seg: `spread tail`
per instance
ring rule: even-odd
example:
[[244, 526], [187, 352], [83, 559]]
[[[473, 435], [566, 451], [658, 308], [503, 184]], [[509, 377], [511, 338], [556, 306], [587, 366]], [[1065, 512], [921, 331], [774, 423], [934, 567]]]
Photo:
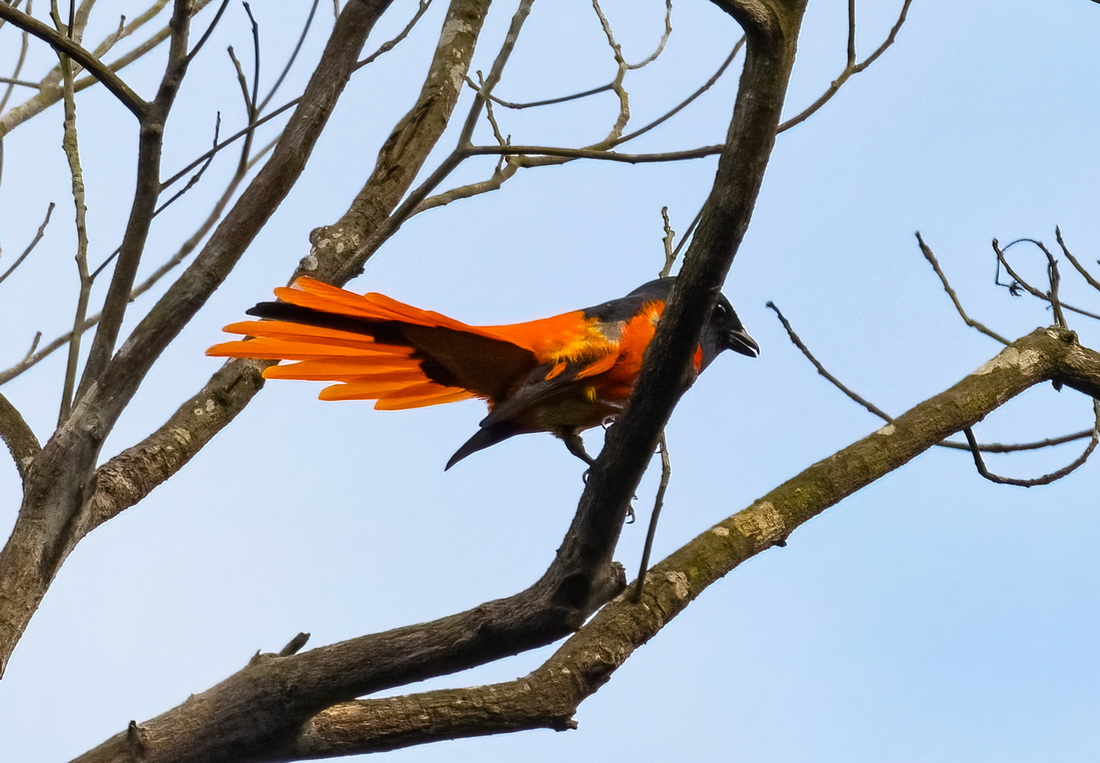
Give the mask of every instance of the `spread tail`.
[[267, 320], [238, 322], [225, 327], [226, 331], [252, 338], [218, 344], [207, 350], [207, 355], [293, 361], [289, 364], [268, 367], [262, 374], [267, 378], [339, 382], [323, 389], [319, 397], [324, 400], [376, 400], [375, 408], [389, 410], [424, 407], [478, 396], [474, 391], [440, 382], [424, 370], [424, 359], [406, 339], [402, 327], [410, 325], [442, 327], [469, 332], [470, 328], [441, 314], [417, 309], [376, 293], [362, 296], [303, 277], [291, 288], [277, 288], [276, 293], [284, 302], [263, 302], [247, 312]]

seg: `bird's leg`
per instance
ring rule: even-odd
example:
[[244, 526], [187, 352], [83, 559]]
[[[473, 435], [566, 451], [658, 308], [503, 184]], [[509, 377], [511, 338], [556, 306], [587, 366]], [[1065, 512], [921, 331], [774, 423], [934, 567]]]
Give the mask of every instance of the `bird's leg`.
[[570, 453], [584, 461], [590, 467], [596, 462], [586, 451], [581, 437], [576, 431], [559, 433], [558, 435], [565, 444]]
[[[584, 461], [590, 467], [594, 465], [595, 461], [586, 451], [581, 437], [576, 431], [570, 432], [557, 433], [557, 435], [565, 444], [570, 453]], [[626, 518], [626, 524], [632, 524], [635, 520], [635, 513], [632, 504], [628, 506]], [[582, 479], [586, 485], [590, 469], [586, 469], [582, 476]]]

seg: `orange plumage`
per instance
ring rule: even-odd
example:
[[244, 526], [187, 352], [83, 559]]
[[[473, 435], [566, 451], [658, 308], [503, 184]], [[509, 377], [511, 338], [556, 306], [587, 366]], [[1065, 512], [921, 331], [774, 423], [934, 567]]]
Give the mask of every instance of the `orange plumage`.
[[[338, 382], [321, 390], [322, 400], [376, 400], [375, 409], [388, 410], [415, 408], [477, 397], [487, 401], [490, 410], [479, 431], [448, 461], [447, 468], [469, 454], [519, 433], [548, 431], [563, 439], [571, 452], [590, 463], [578, 433], [620, 413], [628, 398], [675, 278], [660, 279], [644, 285], [626, 297], [589, 308], [529, 322], [495, 326], [470, 326], [435, 312], [421, 310], [376, 293], [358, 295], [303, 276], [290, 288], [275, 289], [279, 302], [261, 303], [247, 312], [266, 320], [233, 323], [224, 330], [252, 338], [215, 345], [207, 351], [208, 355], [294, 361], [264, 369], [265, 378]], [[724, 297], [720, 297], [696, 356], [697, 373], [721, 351], [728, 348], [753, 357], [759, 350]]]

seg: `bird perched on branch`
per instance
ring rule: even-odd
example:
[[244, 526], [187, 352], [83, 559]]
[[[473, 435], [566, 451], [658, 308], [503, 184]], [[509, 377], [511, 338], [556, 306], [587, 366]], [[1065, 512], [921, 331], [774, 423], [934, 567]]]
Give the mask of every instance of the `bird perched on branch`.
[[[435, 312], [421, 310], [376, 293], [360, 295], [302, 276], [291, 287], [274, 290], [280, 301], [260, 303], [246, 312], [263, 320], [230, 324], [224, 330], [252, 338], [215, 345], [207, 355], [296, 361], [264, 369], [265, 378], [339, 382], [320, 391], [321, 400], [376, 400], [375, 409], [394, 410], [421, 407], [477, 397], [486, 400], [490, 411], [478, 430], [447, 462], [447, 469], [470, 454], [522, 433], [549, 432], [562, 439], [571, 453], [592, 465], [578, 432], [601, 424], [623, 412], [640, 370], [641, 363], [676, 279], [664, 278], [646, 283], [626, 296], [596, 306], [530, 322], [496, 326], [470, 326]], [[726, 348], [754, 358], [760, 351], [725, 297], [720, 294], [692, 360], [697, 375]]]

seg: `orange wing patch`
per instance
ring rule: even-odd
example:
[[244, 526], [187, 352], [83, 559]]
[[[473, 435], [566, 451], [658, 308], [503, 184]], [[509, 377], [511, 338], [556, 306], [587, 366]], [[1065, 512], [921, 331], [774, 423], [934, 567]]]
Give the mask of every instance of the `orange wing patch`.
[[544, 379], [548, 381], [553, 379], [560, 375], [565, 369], [567, 365], [563, 360], [554, 365], [546, 375]]

